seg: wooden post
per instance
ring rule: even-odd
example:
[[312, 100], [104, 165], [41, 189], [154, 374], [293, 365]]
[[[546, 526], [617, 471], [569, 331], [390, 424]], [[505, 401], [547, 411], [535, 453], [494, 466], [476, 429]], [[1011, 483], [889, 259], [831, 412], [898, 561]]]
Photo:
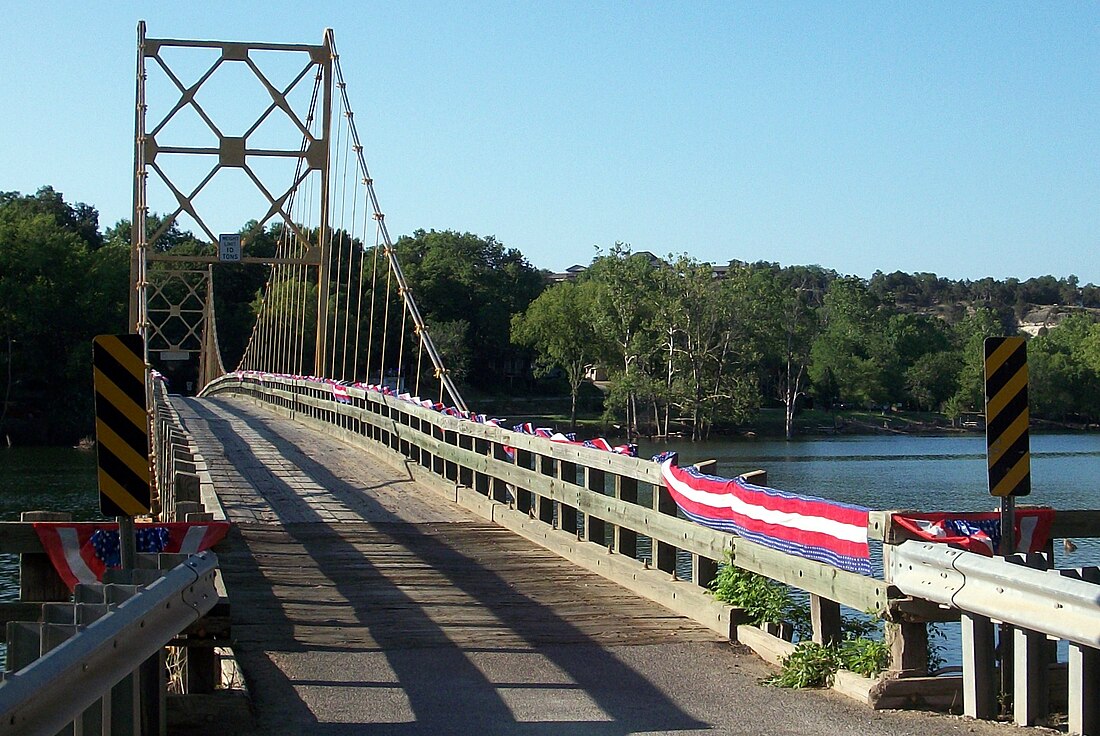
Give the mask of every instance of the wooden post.
[[[563, 503], [559, 503], [559, 529], [569, 533], [576, 534], [578, 529], [578, 512], [576, 508]], [[558, 478], [566, 483], [576, 485], [577, 475], [577, 467], [576, 463], [558, 460]]]
[[200, 481], [198, 476], [193, 474], [179, 472], [177, 471], [175, 475], [174, 489], [175, 491], [175, 502], [197, 502], [201, 501]]
[[140, 720], [142, 725], [141, 733], [156, 736], [167, 736], [167, 680], [166, 651], [162, 648], [141, 665], [137, 673], [140, 684], [141, 715]]
[[718, 563], [710, 558], [696, 554], [692, 554], [693, 568], [693, 581], [701, 587], [708, 588], [717, 576], [718, 570]]
[[[516, 488], [516, 506], [517, 510], [526, 513], [532, 509], [534, 504], [532, 493], [528, 490]], [[515, 464], [526, 469], [531, 469], [534, 461], [534, 456], [530, 451], [517, 448], [515, 452]]]
[[[616, 525], [614, 531], [615, 535], [614, 544], [615, 551], [637, 560], [637, 534], [635, 530]], [[633, 478], [616, 475], [614, 479], [615, 497], [622, 501], [637, 504], [638, 500], [638, 481]]]
[[[511, 503], [515, 501], [513, 494], [508, 485], [505, 481], [498, 478], [494, 475], [491, 482], [492, 490], [492, 497], [495, 501], [506, 504]], [[506, 453], [503, 444], [494, 442], [492, 445], [493, 449], [493, 458], [502, 462], [509, 463], [513, 462]]]
[[[677, 547], [653, 538], [653, 551], [654, 563], [657, 568], [672, 574], [676, 570], [677, 554]], [[653, 508], [659, 512], [676, 517], [677, 507], [673, 498], [663, 483], [653, 484]]]
[[1049, 688], [1049, 667], [1045, 634], [1016, 628], [1013, 631], [1014, 644], [1013, 691], [1014, 720], [1017, 725], [1026, 726], [1033, 725], [1048, 714]]
[[[448, 475], [448, 479], [455, 480], [459, 485], [469, 488], [473, 488], [474, 478], [473, 471], [468, 466], [455, 464], [450, 464], [454, 469], [454, 476]], [[473, 439], [468, 435], [452, 432], [448, 433], [451, 437], [447, 444], [452, 444], [464, 449], [473, 450]]]
[[[42, 553], [24, 553], [20, 555], [20, 600], [26, 602], [51, 601], [64, 601], [69, 599], [70, 592], [55, 570], [47, 555]], [[70, 513], [64, 512], [36, 511], [21, 512], [20, 520], [24, 522], [45, 521], [71, 521], [72, 517]]]
[[1069, 686], [1068, 729], [1070, 734], [1082, 734], [1089, 736], [1100, 734], [1100, 650], [1092, 649], [1069, 643]]
[[[491, 490], [490, 483], [490, 476], [479, 472], [473, 472], [474, 490], [483, 495], [488, 496]], [[492, 444], [487, 440], [478, 438], [474, 438], [473, 443], [473, 449], [478, 455], [485, 456], [490, 456]]]
[[[607, 527], [604, 519], [595, 517], [589, 512], [585, 517], [585, 531], [587, 539], [606, 547]], [[590, 490], [602, 495], [606, 495], [606, 476], [604, 471], [585, 466], [585, 487]]]
[[815, 594], [810, 594], [810, 607], [813, 641], [819, 644], [830, 644], [840, 641], [842, 637], [840, 604]]
[[[542, 496], [536, 496], [537, 508], [536, 512], [539, 520], [549, 525], [554, 523], [555, 505], [552, 499]], [[539, 455], [537, 460], [539, 468], [539, 472], [544, 475], [551, 476], [556, 476], [555, 462], [552, 457]]]
[[961, 614], [963, 677], [963, 714], [972, 718], [991, 719], [997, 715], [997, 699], [999, 680], [996, 669], [994, 625], [989, 618], [974, 614]]
[[927, 675], [927, 647], [928, 643], [927, 632], [927, 624], [923, 622], [886, 622], [886, 640], [890, 647], [892, 660], [892, 672], [899, 677]]
[[185, 672], [186, 690], [187, 694], [208, 694], [213, 693], [219, 684], [220, 676], [220, 665], [218, 656], [211, 642], [195, 638], [196, 646], [191, 646], [186, 649], [186, 667]]

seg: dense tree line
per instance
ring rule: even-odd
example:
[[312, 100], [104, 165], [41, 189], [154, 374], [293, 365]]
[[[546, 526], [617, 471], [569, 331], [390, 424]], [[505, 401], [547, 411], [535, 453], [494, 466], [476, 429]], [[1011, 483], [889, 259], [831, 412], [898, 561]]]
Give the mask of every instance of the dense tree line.
[[[789, 426], [800, 407], [895, 406], [958, 415], [982, 409], [981, 343], [985, 336], [1014, 333], [1018, 319], [1034, 305], [1060, 304], [1077, 312], [1030, 341], [1032, 414], [1057, 420], [1095, 422], [1100, 418], [1100, 328], [1086, 308], [1100, 306], [1100, 290], [1073, 277], [998, 281], [953, 281], [930, 274], [877, 273], [868, 280], [841, 276], [822, 267], [733, 262], [722, 280], [715, 277], [710, 266], [685, 255], [655, 261], [620, 244], [600, 255], [577, 281], [552, 284], [517, 251], [491, 238], [451, 231], [418, 231], [394, 243], [410, 287], [452, 374], [461, 385], [492, 392], [529, 390], [529, 359], [537, 373], [562, 372], [575, 399], [593, 365], [608, 371], [606, 405], [613, 420], [629, 428], [661, 432], [684, 426], [700, 438], [713, 429], [746, 422], [763, 406], [785, 407]], [[130, 223], [124, 220], [102, 232], [94, 206], [65, 202], [61, 194], [46, 186], [34, 194], [0, 193], [0, 435], [21, 443], [70, 442], [93, 431], [90, 343], [93, 335], [127, 330]], [[349, 246], [348, 272], [364, 274], [350, 286], [334, 287], [325, 302], [354, 347], [333, 364], [333, 373], [361, 379], [366, 362], [411, 386], [432, 375], [409, 328], [402, 339], [378, 340], [387, 319], [401, 320], [400, 295], [387, 278], [384, 252], [339, 235]], [[226, 365], [233, 368], [244, 352], [269, 275], [266, 267], [220, 264], [214, 271], [219, 335]], [[249, 255], [274, 255], [282, 226], [251, 223], [242, 227], [242, 244]], [[153, 247], [178, 253], [211, 253], [213, 249], [174, 225], [165, 230]], [[377, 305], [373, 317], [351, 326], [346, 304]], [[161, 231], [164, 220], [150, 216], [149, 233]], [[316, 285], [303, 301], [316, 310]], [[376, 279], [371, 272], [375, 262], [384, 264]], [[272, 284], [273, 294], [291, 287]], [[303, 340], [312, 351], [312, 333]]]
[[129, 272], [129, 246], [105, 240], [99, 231], [98, 212], [88, 204], [66, 204], [61, 194], [46, 186], [31, 196], [12, 192], [0, 193], [0, 391], [0, 440], [34, 443], [68, 442], [90, 433], [94, 420], [91, 361], [91, 340], [96, 334], [126, 331]]
[[513, 339], [536, 350], [541, 368], [562, 367], [576, 397], [578, 365], [601, 366], [609, 372], [608, 414], [630, 429], [667, 433], [673, 423], [685, 427], [696, 437], [706, 436], [713, 426], [739, 424], [768, 403], [785, 408], [787, 434], [792, 433], [794, 413], [801, 407], [901, 408], [945, 413], [950, 418], [984, 410], [982, 343], [989, 336], [1016, 334], [1016, 319], [1034, 304], [1071, 303], [1078, 312], [1030, 341], [1033, 415], [1042, 418], [1095, 422], [1100, 418], [1100, 327], [1085, 308], [1096, 296], [1096, 286], [1079, 287], [1076, 278], [954, 282], [925, 274], [875, 274], [869, 281], [814, 267], [783, 267], [767, 263], [733, 263], [720, 280], [708, 265], [682, 255], [657, 262], [620, 244], [598, 257], [576, 282], [552, 286], [513, 322]]

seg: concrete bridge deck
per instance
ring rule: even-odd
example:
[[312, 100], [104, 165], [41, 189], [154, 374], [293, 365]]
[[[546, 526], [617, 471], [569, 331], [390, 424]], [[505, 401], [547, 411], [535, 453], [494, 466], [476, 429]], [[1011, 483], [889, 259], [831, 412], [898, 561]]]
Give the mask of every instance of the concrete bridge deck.
[[256, 717], [243, 724], [220, 723], [223, 732], [338, 734], [511, 734], [548, 735], [703, 734], [911, 735], [1024, 733], [1007, 725], [911, 712], [873, 712], [832, 692], [786, 691], [757, 684], [771, 670], [752, 654], [698, 626], [477, 517], [359, 451], [243, 401], [177, 399], [179, 411], [207, 461], [234, 527], [228, 550], [219, 555], [232, 603], [234, 646], [251, 692]]

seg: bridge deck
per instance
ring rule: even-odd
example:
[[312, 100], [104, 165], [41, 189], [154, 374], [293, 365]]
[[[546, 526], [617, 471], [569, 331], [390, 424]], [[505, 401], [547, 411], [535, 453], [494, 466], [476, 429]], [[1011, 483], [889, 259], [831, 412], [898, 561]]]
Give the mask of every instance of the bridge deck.
[[257, 711], [256, 732], [344, 734], [561, 734], [710, 733], [893, 734], [1004, 733], [1007, 727], [911, 713], [873, 713], [834, 694], [785, 691], [758, 685], [766, 666], [708, 631], [473, 515], [350, 447], [238, 400], [179, 400], [180, 412], [207, 460], [235, 529], [220, 559], [232, 602], [235, 647]]

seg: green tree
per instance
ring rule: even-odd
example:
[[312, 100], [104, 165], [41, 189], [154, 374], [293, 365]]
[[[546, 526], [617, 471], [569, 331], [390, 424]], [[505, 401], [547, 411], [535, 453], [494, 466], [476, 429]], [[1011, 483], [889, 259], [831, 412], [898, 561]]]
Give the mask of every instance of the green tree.
[[578, 394], [589, 367], [596, 358], [596, 335], [592, 325], [594, 282], [573, 283], [566, 281], [550, 287], [531, 303], [525, 313], [513, 315], [511, 329], [512, 341], [536, 350], [536, 375], [545, 375], [555, 368], [560, 368], [565, 374], [570, 389], [571, 403], [570, 426], [575, 429]]
[[984, 342], [985, 338], [1004, 334], [1003, 327], [995, 312], [989, 308], [979, 308], [959, 322], [953, 331], [952, 340], [958, 360], [957, 388], [945, 405], [945, 411], [950, 419], [957, 419], [963, 412], [978, 412], [984, 410]]
[[[657, 342], [649, 332], [656, 309], [653, 297], [656, 280], [656, 266], [644, 254], [633, 254], [628, 244], [615, 243], [608, 253], [598, 255], [583, 277], [595, 284], [593, 291], [594, 310], [592, 317], [603, 361], [612, 374], [612, 388], [607, 401], [608, 412], [622, 408], [628, 437], [634, 436], [638, 427], [638, 387], [652, 385], [651, 381], [635, 381], [633, 374], [642, 371], [641, 364]], [[617, 385], [626, 390], [616, 390]]]
[[1032, 411], [1036, 416], [1056, 420], [1094, 420], [1100, 416], [1100, 363], [1096, 349], [1100, 342], [1100, 328], [1088, 315], [1075, 313], [1044, 334], [1028, 342], [1029, 384], [1029, 398]]
[[68, 442], [91, 432], [94, 420], [91, 361], [91, 340], [96, 334], [126, 332], [128, 248], [106, 245], [98, 232], [98, 214], [87, 204], [68, 205], [54, 189], [45, 186], [34, 195], [21, 195], [15, 192], [0, 193], [0, 377], [4, 378], [3, 405], [0, 409], [0, 431], [15, 441], [34, 443]]
[[503, 382], [515, 377], [508, 367], [524, 356], [509, 340], [511, 317], [524, 311], [546, 286], [543, 275], [516, 249], [506, 247], [491, 236], [482, 237], [469, 233], [418, 230], [411, 236], [402, 236], [394, 245], [410, 288], [424, 319], [439, 323], [467, 321], [466, 347], [470, 358], [469, 382], [484, 389], [499, 389]]
[[823, 386], [835, 383], [839, 400], [864, 406], [889, 402], [888, 375], [890, 363], [886, 312], [861, 279], [846, 276], [833, 282], [824, 298], [823, 315], [823, 328], [814, 340], [811, 350], [810, 376], [816, 385]]
[[767, 270], [757, 270], [753, 275], [753, 302], [758, 306], [755, 324], [760, 335], [758, 342], [762, 346], [764, 379], [784, 408], [785, 438], [792, 439], [794, 432], [794, 419], [799, 400], [805, 395], [808, 367], [813, 341], [819, 327], [817, 311], [812, 304], [817, 292], [807, 275], [801, 275], [793, 284], [780, 273]]

